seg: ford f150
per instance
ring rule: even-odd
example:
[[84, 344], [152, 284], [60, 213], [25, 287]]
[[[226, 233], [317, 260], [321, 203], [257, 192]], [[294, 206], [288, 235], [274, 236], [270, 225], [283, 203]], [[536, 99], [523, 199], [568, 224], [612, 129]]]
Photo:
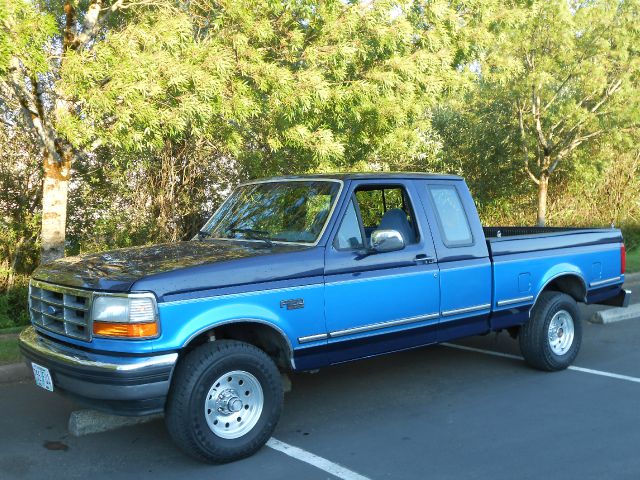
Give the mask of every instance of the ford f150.
[[68, 394], [95, 408], [129, 416], [164, 412], [168, 430], [179, 447], [196, 458], [213, 463], [229, 462], [255, 453], [270, 437], [281, 414], [283, 399], [280, 371], [301, 371], [503, 329], [518, 338], [524, 359], [535, 368], [551, 371], [569, 367], [579, 351], [582, 331], [577, 302], [626, 306], [631, 292], [624, 290], [625, 252], [621, 231], [613, 228], [593, 229], [483, 227], [466, 184], [459, 176], [384, 173], [295, 176], [254, 181], [239, 185], [191, 241], [123, 249], [62, 259], [37, 268], [30, 283], [31, 326], [20, 335], [21, 349], [40, 387]]

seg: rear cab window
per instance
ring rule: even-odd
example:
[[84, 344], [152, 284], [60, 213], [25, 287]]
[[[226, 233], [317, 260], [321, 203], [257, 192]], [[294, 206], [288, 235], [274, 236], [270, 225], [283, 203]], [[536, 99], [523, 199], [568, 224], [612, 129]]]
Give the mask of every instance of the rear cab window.
[[474, 240], [468, 218], [457, 190], [453, 185], [429, 185], [428, 190], [433, 203], [437, 221], [443, 242], [447, 248], [469, 246], [473, 245]]

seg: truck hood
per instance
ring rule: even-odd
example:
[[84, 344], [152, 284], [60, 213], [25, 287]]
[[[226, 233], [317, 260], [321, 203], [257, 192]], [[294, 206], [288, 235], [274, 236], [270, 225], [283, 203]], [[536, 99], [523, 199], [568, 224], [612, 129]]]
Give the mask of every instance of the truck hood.
[[[200, 274], [200, 278], [193, 278], [189, 283], [201, 288], [221, 287], [232, 279], [209, 275], [224, 265], [226, 270], [242, 260], [255, 259], [262, 257], [292, 253], [296, 251], [309, 250], [307, 246], [278, 244], [271, 246], [258, 242], [239, 242], [206, 240], [204, 241], [189, 241], [120, 249], [99, 253], [68, 257], [41, 266], [33, 273], [33, 278], [61, 285], [107, 291], [128, 291], [140, 280], [157, 278], [161, 283], [170, 284], [173, 277], [179, 277], [184, 280], [185, 274], [192, 270], [198, 270], [194, 274]], [[246, 274], [246, 278], [235, 278], [234, 283], [246, 283], [257, 280]], [[156, 294], [161, 295], [172, 288], [168, 286]], [[203, 272], [209, 274], [202, 277]], [[182, 285], [188, 289], [190, 285]]]

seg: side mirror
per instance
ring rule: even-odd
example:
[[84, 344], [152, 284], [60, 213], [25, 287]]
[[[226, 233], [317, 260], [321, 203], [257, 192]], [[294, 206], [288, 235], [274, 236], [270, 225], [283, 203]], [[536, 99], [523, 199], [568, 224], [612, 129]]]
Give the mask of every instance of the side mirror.
[[398, 231], [389, 229], [374, 230], [371, 235], [371, 248], [375, 251], [380, 253], [400, 250], [404, 248], [405, 244], [401, 234]]

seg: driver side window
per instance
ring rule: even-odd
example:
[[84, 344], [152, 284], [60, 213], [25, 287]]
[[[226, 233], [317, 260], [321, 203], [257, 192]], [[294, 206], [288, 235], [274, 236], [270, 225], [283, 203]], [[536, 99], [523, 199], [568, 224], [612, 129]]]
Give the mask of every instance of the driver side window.
[[334, 241], [335, 248], [340, 250], [359, 249], [369, 245], [372, 232], [378, 229], [389, 229], [398, 231], [402, 237], [405, 245], [417, 243], [419, 238], [412, 206], [405, 188], [398, 185], [377, 185], [362, 185], [356, 189], [343, 218], [342, 222]]

